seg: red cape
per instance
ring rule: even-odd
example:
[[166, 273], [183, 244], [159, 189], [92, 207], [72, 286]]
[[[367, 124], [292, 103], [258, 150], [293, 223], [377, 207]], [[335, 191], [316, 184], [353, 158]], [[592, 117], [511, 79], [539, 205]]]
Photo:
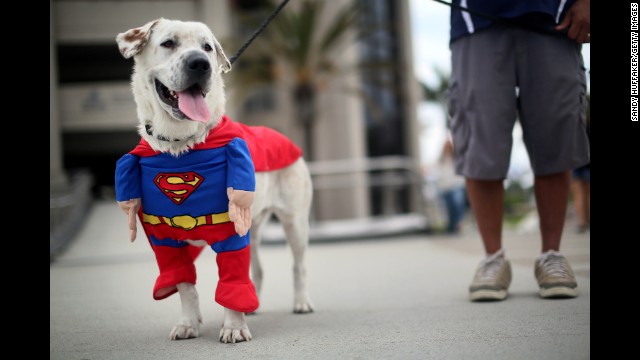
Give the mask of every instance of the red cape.
[[[199, 150], [217, 148], [225, 145], [236, 137], [244, 139], [247, 143], [254, 165], [256, 172], [277, 170], [289, 166], [302, 155], [301, 149], [289, 139], [280, 133], [270, 128], [262, 126], [249, 126], [244, 124], [231, 121], [226, 115], [223, 115], [220, 123], [209, 132], [204, 142], [194, 146], [192, 150]], [[145, 157], [153, 156], [161, 153], [153, 150], [147, 141], [141, 138], [140, 142], [130, 153], [134, 155]]]

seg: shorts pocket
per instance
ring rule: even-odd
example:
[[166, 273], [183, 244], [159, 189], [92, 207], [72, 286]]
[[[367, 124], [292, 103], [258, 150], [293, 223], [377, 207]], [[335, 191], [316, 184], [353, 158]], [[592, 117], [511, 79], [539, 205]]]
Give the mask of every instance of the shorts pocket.
[[456, 82], [452, 81], [447, 92], [448, 104], [447, 112], [449, 116], [448, 121], [448, 127], [451, 133], [452, 137], [456, 156], [462, 156], [466, 151], [468, 146], [469, 132], [467, 121], [464, 118], [464, 113], [460, 108], [460, 103], [458, 87]]

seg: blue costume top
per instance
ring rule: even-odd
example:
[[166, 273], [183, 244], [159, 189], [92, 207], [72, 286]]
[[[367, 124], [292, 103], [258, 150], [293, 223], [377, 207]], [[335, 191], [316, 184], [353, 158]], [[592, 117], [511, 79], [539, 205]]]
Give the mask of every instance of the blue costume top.
[[248, 146], [243, 139], [235, 138], [222, 147], [192, 150], [177, 157], [163, 153], [152, 153], [147, 156], [140, 156], [130, 153], [123, 156], [116, 164], [116, 201], [125, 201], [136, 198], [142, 198], [142, 204], [139, 216], [144, 228], [152, 243], [157, 245], [182, 246], [187, 244], [175, 240], [202, 239], [211, 244], [225, 240], [235, 234], [234, 224], [229, 221], [227, 187], [231, 187], [236, 190], [255, 191], [255, 173]]

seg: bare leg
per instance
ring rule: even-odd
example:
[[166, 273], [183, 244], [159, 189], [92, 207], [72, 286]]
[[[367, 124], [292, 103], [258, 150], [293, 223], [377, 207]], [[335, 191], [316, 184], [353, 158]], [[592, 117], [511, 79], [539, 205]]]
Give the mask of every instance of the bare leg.
[[503, 212], [504, 188], [502, 180], [476, 180], [467, 178], [466, 181], [467, 192], [471, 206], [475, 216], [484, 246], [487, 254], [493, 254], [501, 249], [501, 243]]
[[540, 228], [542, 239], [542, 253], [552, 250], [559, 251], [563, 228], [565, 222], [566, 210], [568, 202], [569, 187], [571, 174], [569, 170], [568, 171], [546, 176], [535, 176], [535, 195], [540, 222]]
[[582, 181], [582, 185], [584, 197], [585, 201], [584, 202], [585, 204], [584, 209], [586, 224], [589, 225], [590, 223], [590, 182], [588, 181]]
[[587, 221], [585, 217], [585, 201], [582, 182], [576, 179], [571, 182], [571, 186], [573, 195], [574, 205], [579, 226], [582, 227], [586, 225]]

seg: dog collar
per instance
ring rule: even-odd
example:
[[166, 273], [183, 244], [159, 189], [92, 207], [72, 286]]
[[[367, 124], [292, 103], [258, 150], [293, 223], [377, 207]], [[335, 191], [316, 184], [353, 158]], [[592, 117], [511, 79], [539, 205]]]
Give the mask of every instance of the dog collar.
[[[161, 141], [171, 142], [175, 142], [186, 141], [195, 138], [195, 134], [183, 139], [175, 139], [171, 140], [171, 139], [161, 135], [155, 135], [155, 138]], [[151, 126], [152, 125], [147, 124], [146, 123], [145, 128], [146, 133], [150, 136], [154, 136]]]

